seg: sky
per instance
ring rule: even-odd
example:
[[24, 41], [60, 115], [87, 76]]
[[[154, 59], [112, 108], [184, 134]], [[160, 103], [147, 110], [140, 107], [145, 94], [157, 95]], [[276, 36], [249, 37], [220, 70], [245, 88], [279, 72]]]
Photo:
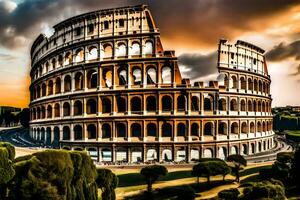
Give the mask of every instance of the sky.
[[96, 10], [121, 6], [144, 4], [148, 4], [151, 10], [155, 21], [160, 30], [162, 43], [165, 50], [175, 50], [178, 57], [181, 71], [184, 78], [207, 81], [216, 79], [217, 51], [219, 39], [225, 38], [234, 44], [237, 39], [246, 41], [265, 49], [269, 73], [272, 81], [271, 90], [273, 101], [273, 106], [300, 105], [300, 23], [300, 0], [165, 0], [50, 0], [0, 0], [0, 105], [6, 105], [22, 107], [27, 107], [29, 103], [30, 65], [30, 48], [35, 38], [41, 33], [51, 35], [53, 26], [63, 20], [78, 14]]

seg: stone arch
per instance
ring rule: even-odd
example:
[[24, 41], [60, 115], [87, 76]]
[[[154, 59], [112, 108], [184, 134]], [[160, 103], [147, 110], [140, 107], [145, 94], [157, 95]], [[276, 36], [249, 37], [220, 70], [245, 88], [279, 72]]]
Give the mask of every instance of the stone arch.
[[242, 146], [241, 154], [244, 155], [248, 155], [248, 145], [246, 144], [242, 144], [241, 148]]
[[186, 125], [184, 123], [181, 123], [177, 124], [177, 136], [184, 136], [185, 138], [186, 134]]
[[94, 99], [88, 99], [86, 105], [87, 109], [85, 110], [87, 110], [87, 114], [97, 114], [97, 101]]
[[210, 148], [206, 148], [205, 150], [204, 148], [203, 158], [213, 158], [213, 150]]
[[84, 50], [81, 48], [80, 48], [76, 50], [75, 53], [75, 62], [83, 62], [84, 60]]
[[129, 50], [131, 51], [129, 51], [130, 55], [135, 56], [140, 55], [141, 50], [140, 45], [140, 43], [136, 41], [133, 41]]
[[55, 94], [57, 94], [61, 93], [61, 81], [60, 77], [57, 77], [55, 81]]
[[196, 96], [192, 96], [191, 101], [191, 107], [192, 111], [199, 111], [199, 98]]
[[136, 67], [134, 69], [133, 67], [132, 75], [133, 81], [133, 85], [141, 85], [142, 83], [142, 72], [140, 68]]
[[52, 95], [53, 93], [53, 82], [54, 81], [50, 80], [48, 82], [48, 95]]
[[52, 118], [52, 107], [53, 106], [49, 105], [47, 107], [47, 118]]
[[248, 100], [248, 112], [252, 112], [253, 110], [253, 105], [251, 100]]
[[226, 160], [227, 156], [227, 151], [226, 147], [219, 147], [218, 154], [218, 158], [223, 159], [221, 160]]
[[123, 123], [118, 123], [117, 126], [117, 137], [121, 137], [125, 138], [126, 136], [126, 125]]
[[237, 122], [232, 122], [231, 125], [231, 134], [238, 134], [239, 133], [239, 129], [238, 124]]
[[131, 98], [130, 104], [131, 102], [131, 112], [141, 112], [142, 110], [142, 102], [140, 97], [138, 96], [133, 96], [135, 97]]
[[194, 136], [199, 137], [199, 125], [196, 123], [192, 123], [191, 128], [191, 135]]
[[70, 92], [72, 87], [72, 83], [71, 76], [70, 75], [66, 75], [64, 78], [64, 92]]
[[54, 107], [54, 117], [60, 117], [60, 107], [59, 103], [56, 103]]
[[234, 76], [231, 76], [230, 82], [231, 88], [236, 89], [238, 88], [238, 82], [237, 77], [233, 75]]
[[97, 129], [95, 125], [96, 124], [89, 124], [87, 127], [88, 139], [97, 139]]
[[172, 125], [170, 123], [164, 122], [162, 125], [162, 137], [172, 137], [173, 133], [172, 135]]
[[122, 42], [118, 43], [118, 44], [115, 50], [116, 50], [115, 53], [117, 57], [123, 57], [127, 56], [127, 47], [125, 43]]
[[106, 87], [111, 87], [113, 83], [112, 76], [112, 71], [107, 69], [103, 71], [103, 79]]
[[55, 126], [53, 132], [54, 130], [54, 136], [52, 144], [53, 147], [58, 147], [59, 145], [60, 136], [60, 132], [59, 127]]
[[75, 75], [75, 90], [82, 90], [83, 89], [83, 85], [84, 81], [83, 80], [83, 76], [82, 72], [77, 72]]
[[238, 147], [236, 146], [231, 146], [231, 155], [234, 155], [239, 154], [238, 149]]
[[46, 96], [46, 85], [47, 84], [43, 83], [41, 89], [42, 91], [42, 95], [43, 97]]
[[166, 112], [171, 111], [173, 110], [173, 105], [171, 96], [167, 95], [164, 95], [162, 98], [162, 111], [168, 111]]
[[89, 72], [88, 70], [87, 77], [88, 85], [87, 85], [89, 89], [92, 89], [97, 88], [98, 84], [98, 74], [96, 70], [90, 70]]
[[247, 83], [245, 77], [241, 77], [240, 80], [240, 87], [242, 90], [246, 90], [247, 88]]
[[111, 113], [112, 109], [111, 111], [111, 100], [108, 98], [103, 98], [102, 101], [102, 113]]
[[131, 137], [137, 137], [141, 138], [142, 136], [142, 128], [140, 124], [138, 123], [133, 123], [131, 126]]
[[74, 115], [77, 116], [82, 115], [83, 114], [83, 110], [82, 103], [80, 100], [78, 100], [74, 102]]
[[90, 47], [89, 47], [88, 51], [87, 60], [96, 60], [98, 57], [98, 51], [97, 47], [93, 46], [92, 46]]
[[67, 102], [66, 101], [63, 105], [63, 116], [70, 116], [70, 104]]
[[126, 112], [127, 108], [126, 99], [123, 97], [119, 97], [121, 96], [117, 97], [117, 110], [118, 108], [117, 112], [122, 113]]
[[152, 55], [153, 53], [153, 42], [151, 41], [146, 41], [144, 47], [143, 51], [144, 53], [144, 54], [148, 55]]
[[158, 156], [157, 150], [152, 148], [150, 149], [148, 149], [146, 155], [146, 160], [148, 161], [152, 161], [157, 160]]
[[228, 133], [227, 128], [227, 123], [225, 122], [219, 122], [218, 129], [218, 134], [227, 135], [227, 131]]
[[63, 140], [70, 140], [70, 130], [69, 126], [64, 126], [63, 129]]
[[103, 47], [103, 58], [112, 58], [113, 56], [113, 49], [112, 45], [107, 43], [108, 44], [104, 44]]
[[152, 66], [150, 66], [147, 70], [147, 84], [156, 84], [157, 82], [157, 74], [156, 69]]
[[168, 84], [172, 83], [172, 69], [168, 66], [164, 66], [161, 71], [162, 71], [162, 84]]
[[262, 126], [260, 121], [258, 121], [257, 124], [257, 132], [262, 132]]
[[157, 127], [155, 123], [148, 123], [147, 126], [147, 136], [156, 137], [157, 137]]
[[236, 99], [231, 99], [230, 104], [230, 110], [233, 111], [238, 111], [238, 104]]
[[119, 85], [124, 86], [128, 84], [127, 75], [127, 70], [123, 67], [121, 67], [118, 71], [118, 75]]
[[245, 133], [244, 134], [248, 133], [249, 130], [247, 129], [249, 129], [247, 123], [248, 122], [242, 122], [241, 127], [241, 133]]
[[214, 135], [214, 127], [212, 122], [206, 122], [204, 126], [204, 133], [202, 134], [207, 135], [212, 135], [210, 136]]
[[83, 135], [82, 126], [77, 124], [77, 125], [74, 126], [74, 140], [83, 140]]
[[218, 106], [220, 111], [226, 111], [227, 110], [227, 106], [226, 99], [224, 98], [220, 98], [218, 102]]
[[213, 98], [209, 95], [205, 97], [204, 100], [204, 111], [212, 111], [213, 109]]
[[148, 112], [155, 112], [156, 110], [156, 106], [157, 102], [156, 101], [156, 97], [154, 96], [148, 96], [146, 99], [146, 108]]
[[111, 138], [112, 135], [111, 128], [110, 124], [106, 123], [104, 123], [101, 128], [102, 134], [102, 138], [105, 138], [103, 139], [107, 138]]
[[65, 55], [64, 61], [64, 65], [68, 65], [72, 64], [72, 53], [71, 52], [67, 52]]
[[179, 112], [182, 111], [186, 111], [186, 97], [183, 95], [179, 95], [177, 98], [177, 109]]
[[254, 133], [255, 131], [255, 127], [254, 122], [250, 122], [250, 133]]

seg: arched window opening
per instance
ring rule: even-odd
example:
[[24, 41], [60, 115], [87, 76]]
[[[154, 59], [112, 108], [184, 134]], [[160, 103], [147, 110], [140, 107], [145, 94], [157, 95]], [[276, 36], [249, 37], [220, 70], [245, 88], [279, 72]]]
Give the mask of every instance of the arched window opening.
[[238, 88], [238, 82], [236, 76], [232, 76], [231, 79], [231, 88], [236, 89]]
[[96, 88], [97, 88], [98, 84], [97, 81], [98, 83], [98, 74], [95, 70], [91, 70], [87, 73], [88, 83], [88, 87], [89, 89]]
[[69, 52], [65, 54], [65, 58], [64, 65], [70, 65], [72, 62], [72, 54]]
[[111, 87], [113, 82], [112, 81], [112, 71], [110, 70], [107, 71], [102, 74], [104, 75], [103, 78], [105, 82], [105, 86], [107, 87]]
[[141, 125], [137, 123], [135, 123], [131, 125], [131, 136], [134, 137], [142, 137]]
[[254, 91], [253, 90], [253, 82], [251, 78], [248, 78], [248, 90]]
[[48, 95], [52, 95], [53, 93], [53, 82], [51, 79], [48, 83]]
[[251, 100], [248, 100], [248, 112], [252, 112], [253, 110], [253, 108]]
[[96, 47], [90, 47], [89, 49], [88, 56], [88, 60], [94, 60], [98, 58], [98, 52]]
[[156, 137], [157, 135], [156, 124], [152, 123], [148, 123], [150, 124], [147, 124], [147, 136], [149, 136]]
[[123, 69], [121, 69], [118, 74], [119, 78], [119, 85], [127, 85], [127, 71]]
[[82, 102], [78, 100], [79, 101], [75, 101], [74, 106], [74, 114], [75, 116], [82, 115], [83, 111], [82, 106]]
[[178, 95], [177, 102], [177, 107], [178, 111], [185, 111], [186, 109], [186, 100], [184, 95], [180, 95], [179, 97]]
[[153, 54], [153, 43], [149, 41], [148, 40], [145, 44], [144, 49], [144, 54]]
[[242, 123], [241, 132], [245, 134], [248, 133], [248, 127], [246, 122], [244, 122]]
[[75, 75], [75, 90], [82, 90], [83, 88], [83, 76], [81, 72], [77, 72]]
[[205, 122], [204, 129], [204, 135], [213, 135], [213, 126], [212, 122], [207, 122], [206, 124]]
[[57, 102], [54, 107], [54, 113], [55, 117], [60, 117], [60, 106]]
[[162, 137], [172, 137], [172, 128], [171, 124], [167, 123], [163, 123], [162, 128]]
[[46, 96], [46, 84], [44, 82], [42, 85], [42, 96]]
[[222, 99], [219, 99], [218, 104], [220, 112], [221, 111], [226, 111], [227, 110], [226, 107], [226, 100], [224, 98], [220, 98]]
[[117, 108], [119, 113], [123, 113], [126, 112], [126, 106], [127, 108], [126, 103], [126, 102], [125, 98], [121, 97], [118, 97], [117, 100]]
[[136, 56], [134, 55], [140, 55], [140, 44], [136, 42], [134, 42], [131, 47], [130, 50], [130, 55]]
[[261, 101], [258, 101], [257, 105], [258, 103], [258, 110], [256, 111], [261, 112]]
[[241, 106], [240, 110], [242, 111], [246, 111], [246, 104], [245, 100], [241, 100], [240, 106]]
[[193, 111], [199, 111], [199, 101], [198, 97], [194, 96], [192, 96], [191, 101], [192, 112]]
[[138, 97], [133, 97], [131, 100], [131, 111], [134, 112], [141, 112], [142, 110], [141, 99]]
[[255, 126], [253, 122], [251, 122], [250, 125], [250, 133], [254, 133], [255, 131]]
[[257, 132], [262, 132], [262, 129], [261, 122], [257, 122]]
[[117, 137], [124, 137], [122, 138], [126, 137], [126, 129], [125, 124], [121, 123], [118, 123], [117, 126]]
[[109, 124], [103, 124], [102, 127], [102, 138], [111, 138], [111, 128]]
[[63, 140], [70, 140], [70, 128], [68, 126], [64, 126], [63, 129]]
[[224, 122], [220, 122], [218, 128], [218, 133], [223, 135], [227, 135], [227, 124]]
[[63, 104], [63, 116], [70, 116], [70, 104], [66, 102]]
[[105, 46], [104, 44], [103, 51], [103, 57], [106, 58], [112, 58], [113, 56], [113, 49], [111, 45], [110, 44], [106, 44]]
[[59, 67], [62, 67], [63, 65], [63, 61], [64, 63], [63, 58], [63, 57], [64, 56], [60, 55], [58, 57], [58, 63]]
[[258, 84], [256, 79], [254, 79], [254, 91], [258, 91]]
[[191, 127], [191, 135], [193, 136], [197, 136], [198, 138], [199, 134], [199, 125], [197, 123], [193, 123]]
[[247, 85], [246, 80], [243, 76], [242, 78], [241, 76], [240, 81], [241, 86], [240, 86], [242, 90], [246, 90], [247, 89]]
[[136, 85], [141, 85], [142, 83], [142, 76], [141, 69], [137, 68], [135, 70], [134, 68], [132, 75], [133, 73], [133, 84]]
[[127, 53], [126, 45], [122, 43], [121, 44], [120, 43], [116, 49], [116, 56], [119, 57], [124, 57], [128, 54]]
[[177, 136], [186, 136], [186, 127], [184, 123], [179, 123], [177, 126]]
[[212, 111], [212, 102], [211, 97], [205, 97], [204, 100], [204, 110], [207, 111]]
[[162, 111], [163, 111], [167, 112], [172, 111], [172, 100], [170, 96], [163, 96], [162, 99]]
[[231, 134], [238, 134], [239, 130], [238, 129], [238, 123], [237, 122], [233, 122], [231, 125]]
[[110, 99], [106, 98], [103, 98], [102, 101], [102, 113], [111, 113], [111, 103]]
[[172, 83], [172, 71], [170, 67], [168, 67], [166, 66], [162, 68], [162, 83], [164, 84], [168, 84]]
[[56, 78], [55, 85], [55, 94], [57, 94], [61, 93], [61, 80], [58, 76], [58, 78]]
[[156, 69], [152, 68], [149, 68], [147, 71], [147, 84], [156, 84], [157, 82], [157, 76]]
[[75, 54], [75, 62], [82, 62], [84, 59], [84, 50], [82, 49], [78, 49]]
[[52, 118], [52, 106], [50, 105], [48, 105], [47, 110], [47, 118]]
[[82, 127], [79, 125], [75, 125], [74, 130], [74, 139], [77, 140], [83, 140], [83, 136]]
[[96, 126], [93, 124], [89, 124], [87, 128], [88, 135], [88, 139], [96, 139], [97, 135], [96, 137], [97, 133], [96, 130]]
[[230, 110], [233, 111], [238, 111], [238, 107], [237, 100], [236, 99], [232, 99], [230, 102]]
[[152, 96], [148, 96], [146, 100], [146, 102], [147, 106], [146, 104], [147, 110], [149, 112], [155, 112], [156, 110], [156, 97]]
[[41, 108], [41, 117], [42, 119], [46, 118], [45, 111], [46, 113], [45, 108], [43, 105]]
[[71, 82], [71, 78], [68, 74], [66, 77], [65, 75], [64, 82], [64, 92], [70, 92], [71, 90], [71, 84], [72, 86]]
[[97, 103], [95, 99], [89, 99], [87, 102], [87, 114], [96, 114], [97, 112]]

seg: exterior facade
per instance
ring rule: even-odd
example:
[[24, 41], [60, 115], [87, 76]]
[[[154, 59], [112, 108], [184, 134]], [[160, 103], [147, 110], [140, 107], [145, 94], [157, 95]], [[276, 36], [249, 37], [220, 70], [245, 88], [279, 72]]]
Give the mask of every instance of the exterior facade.
[[207, 84], [198, 81], [192, 85], [189, 79], [182, 79], [174, 51], [164, 51], [158, 30], [147, 6], [137, 6], [103, 10], [93, 12], [73, 17], [54, 26], [55, 33], [49, 38], [41, 34], [33, 44], [31, 51], [32, 65], [30, 74], [32, 81], [30, 86], [31, 98], [30, 109], [31, 113], [30, 134], [34, 140], [65, 149], [87, 150], [92, 158], [100, 162], [123, 162], [172, 161], [183, 162], [204, 157], [216, 157], [224, 159], [227, 155], [237, 153], [249, 155], [267, 151], [274, 147], [272, 124], [270, 85], [271, 81], [267, 69], [262, 49], [240, 40], [233, 46], [225, 40], [220, 40], [219, 47], [218, 66], [219, 74], [218, 81], [211, 81]]

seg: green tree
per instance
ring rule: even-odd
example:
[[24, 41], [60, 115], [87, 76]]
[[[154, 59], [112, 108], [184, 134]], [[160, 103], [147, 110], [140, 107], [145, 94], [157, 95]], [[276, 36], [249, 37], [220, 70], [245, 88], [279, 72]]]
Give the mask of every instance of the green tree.
[[237, 200], [240, 193], [238, 189], [236, 188], [231, 188], [229, 189], [223, 190], [218, 193], [218, 199], [223, 200]]
[[292, 176], [299, 187], [300, 185], [300, 169], [299, 171], [300, 167], [300, 146], [298, 145], [294, 154], [294, 157], [292, 162], [291, 171], [290, 171]]
[[191, 171], [192, 176], [197, 177], [197, 182], [199, 185], [199, 179], [200, 177], [204, 177], [207, 178], [207, 183], [210, 184], [210, 178], [211, 176], [222, 175], [224, 180], [226, 175], [230, 173], [230, 169], [227, 164], [223, 161], [218, 159], [213, 159], [215, 160], [204, 160], [193, 166], [192, 173]]
[[13, 167], [13, 161], [15, 153], [14, 148], [11, 144], [7, 143], [0, 143], [0, 199], [5, 199], [7, 192], [7, 187], [8, 183], [12, 180], [15, 174], [15, 171]]
[[238, 154], [233, 154], [235, 155], [230, 155], [227, 157], [227, 161], [231, 164], [229, 166], [231, 167], [232, 171], [235, 175], [236, 177], [236, 181], [239, 182], [240, 182], [240, 173], [239, 173], [243, 168], [243, 167], [247, 166], [247, 161], [243, 156]]
[[48, 150], [46, 151], [38, 152], [28, 156], [22, 157], [17, 159], [14, 166], [16, 174], [11, 182], [9, 190], [9, 198], [13, 200], [21, 199], [24, 200], [34, 199], [45, 200], [49, 199], [56, 200], [66, 199], [71, 200], [97, 200], [97, 187], [96, 183], [97, 173], [96, 168], [91, 159], [85, 152], [58, 150]]
[[144, 178], [146, 182], [147, 186], [147, 190], [150, 194], [152, 191], [152, 186], [160, 177], [165, 176], [167, 175], [168, 171], [166, 167], [165, 166], [157, 165], [153, 165], [151, 166], [147, 166], [141, 169], [140, 174], [145, 177]]
[[115, 190], [118, 184], [118, 177], [109, 169], [100, 168], [98, 169], [97, 170], [98, 176], [96, 180], [96, 181], [98, 188], [100, 188], [102, 192], [102, 200], [114, 200], [116, 199]]
[[284, 200], [286, 199], [285, 194], [285, 190], [283, 185], [280, 181], [271, 179], [270, 181], [254, 182], [256, 183], [247, 184], [247, 185], [243, 190], [243, 195], [241, 198], [241, 200], [265, 199]]

